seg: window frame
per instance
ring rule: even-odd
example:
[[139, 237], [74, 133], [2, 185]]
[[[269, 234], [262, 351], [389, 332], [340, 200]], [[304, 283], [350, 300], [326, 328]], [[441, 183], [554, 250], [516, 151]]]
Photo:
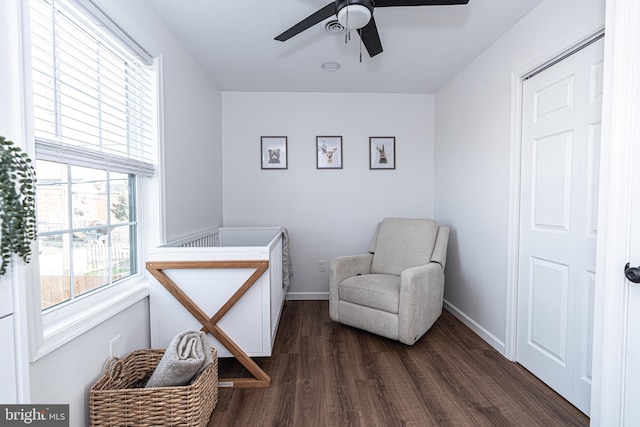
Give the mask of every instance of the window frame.
[[[27, 308], [27, 327], [29, 346], [29, 360], [33, 362], [38, 360], [123, 311], [148, 298], [149, 294], [149, 275], [144, 267], [145, 255], [149, 248], [160, 244], [165, 240], [164, 213], [164, 203], [161, 193], [164, 183], [162, 176], [163, 162], [162, 150], [164, 145], [163, 124], [163, 92], [162, 77], [163, 61], [161, 55], [152, 58], [154, 73], [153, 78], [155, 83], [156, 145], [157, 159], [155, 173], [151, 176], [139, 174], [135, 180], [137, 199], [136, 204], [137, 218], [136, 237], [138, 246], [135, 260], [139, 271], [135, 274], [82, 295], [75, 299], [44, 311], [41, 307], [40, 294], [40, 280], [38, 250], [38, 241], [34, 242], [34, 254], [30, 263], [15, 273], [27, 285], [25, 289]], [[31, 59], [30, 10], [30, 2], [21, 2], [22, 28], [21, 44], [22, 58], [22, 82], [24, 101], [24, 121], [27, 152], [36, 159], [36, 149], [34, 127]], [[91, 0], [72, 0], [78, 4], [92, 3]], [[110, 21], [109, 27], [120, 29], [117, 23]]]
[[154, 246], [160, 243], [147, 237], [153, 233], [143, 232], [147, 230], [153, 230], [153, 223], [159, 224], [159, 218], [153, 218], [153, 209], [147, 209], [148, 201], [153, 198], [150, 193], [156, 185], [153, 178], [136, 179], [136, 190], [138, 194], [138, 221], [142, 222], [149, 217], [150, 227], [137, 227], [138, 247], [136, 262], [140, 268], [138, 273], [122, 280], [104, 286], [82, 295], [77, 298], [46, 310], [41, 309], [39, 262], [37, 251], [26, 270], [27, 282], [33, 284], [27, 288], [30, 317], [30, 361], [36, 361], [114, 316], [149, 296], [149, 276], [144, 267], [144, 257], [150, 244]]

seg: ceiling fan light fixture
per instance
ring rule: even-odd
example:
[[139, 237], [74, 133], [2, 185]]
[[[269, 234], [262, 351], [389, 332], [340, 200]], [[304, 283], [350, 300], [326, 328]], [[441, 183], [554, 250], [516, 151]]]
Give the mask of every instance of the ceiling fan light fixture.
[[371, 11], [365, 6], [356, 4], [352, 4], [344, 7], [338, 11], [337, 15], [339, 23], [348, 30], [352, 30], [359, 29], [367, 25], [371, 18]]

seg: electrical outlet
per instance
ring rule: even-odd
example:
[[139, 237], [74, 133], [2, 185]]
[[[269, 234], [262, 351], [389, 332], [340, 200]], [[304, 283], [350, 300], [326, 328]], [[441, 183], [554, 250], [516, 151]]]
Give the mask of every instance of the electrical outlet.
[[328, 261], [320, 259], [322, 260], [318, 260], [318, 271], [321, 272], [326, 272], [327, 270], [327, 262]]
[[109, 344], [110, 346], [110, 356], [113, 357], [120, 357], [121, 355], [121, 339], [120, 335], [117, 335], [117, 336], [111, 339]]

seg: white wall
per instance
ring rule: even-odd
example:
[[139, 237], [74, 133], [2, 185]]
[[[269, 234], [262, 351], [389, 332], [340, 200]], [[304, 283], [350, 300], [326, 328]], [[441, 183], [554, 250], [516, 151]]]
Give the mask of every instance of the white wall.
[[[221, 93], [217, 86], [169, 30], [144, 0], [96, 0], [129, 34], [154, 56], [162, 58], [162, 78], [160, 83], [163, 100], [164, 117], [160, 124], [164, 131], [163, 174], [164, 178], [163, 203], [166, 241], [172, 240], [211, 228], [222, 224]], [[7, 114], [15, 116], [20, 110], [6, 103]], [[2, 69], [3, 74], [13, 72], [11, 68]], [[19, 85], [11, 85], [12, 90], [20, 90]], [[12, 124], [20, 120], [11, 120]]]
[[[223, 224], [222, 191], [221, 93], [209, 78], [200, 70], [195, 71], [195, 64], [186, 57], [175, 61], [172, 67], [168, 66], [165, 56], [164, 90], [165, 104], [164, 202], [165, 206], [166, 241], [170, 241], [212, 228]], [[180, 56], [187, 55], [181, 51]]]
[[[248, 93], [224, 92], [223, 96], [224, 226], [285, 225], [289, 230], [294, 273], [291, 284], [289, 298], [327, 298], [329, 273], [318, 273], [317, 261], [347, 254], [364, 253], [368, 247], [377, 222], [387, 216], [433, 217], [433, 188], [434, 153], [433, 95], [351, 94], [287, 93]], [[260, 136], [288, 136], [289, 161], [287, 170], [260, 170]], [[316, 136], [339, 135], [343, 137], [343, 170], [316, 170]], [[369, 136], [396, 136], [396, 170], [369, 170]]]
[[604, 0], [546, 0], [512, 28], [499, 40], [436, 93], [436, 130], [435, 215], [438, 220], [452, 225], [447, 268], [446, 300], [457, 315], [463, 318], [499, 350], [504, 350], [507, 316], [507, 253], [509, 218], [510, 148], [512, 99], [511, 74], [534, 66], [604, 23]]
[[91, 331], [79, 337], [35, 363], [31, 366], [31, 383], [32, 395], [31, 404], [70, 404], [70, 426], [89, 426], [88, 404], [90, 387], [102, 376], [105, 363], [110, 357], [109, 340], [117, 336], [121, 336], [121, 353], [125, 355], [137, 349], [150, 348], [149, 329], [149, 302], [145, 299], [130, 307], [107, 321], [102, 323]]
[[121, 26], [154, 56], [162, 56], [163, 65], [162, 88], [164, 115], [164, 147], [163, 160], [165, 224], [166, 241], [175, 240], [222, 224], [221, 94], [216, 84], [168, 29], [145, 0], [98, 0]]
[[[166, 205], [165, 234], [169, 240], [222, 224], [221, 115], [221, 94], [214, 82], [210, 80], [201, 67], [166, 28], [144, 0], [100, 0], [106, 10], [135, 39], [155, 56], [162, 55], [162, 82], [164, 98], [164, 201]], [[74, 340], [31, 364], [31, 403], [70, 403], [71, 426], [86, 426], [87, 414], [88, 390], [101, 374], [103, 365], [109, 356], [109, 341], [117, 335], [121, 336], [123, 354], [149, 346], [149, 324], [148, 299], [144, 299]], [[158, 209], [155, 205], [149, 209]]]

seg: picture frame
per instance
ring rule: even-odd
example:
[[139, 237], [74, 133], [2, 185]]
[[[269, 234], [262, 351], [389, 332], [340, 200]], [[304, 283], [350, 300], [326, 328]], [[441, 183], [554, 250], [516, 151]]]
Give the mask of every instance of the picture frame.
[[317, 169], [342, 169], [343, 165], [342, 146], [342, 136], [316, 136], [316, 165]]
[[261, 136], [261, 169], [265, 170], [272, 169], [288, 169], [288, 140], [287, 136]]
[[369, 167], [371, 170], [380, 169], [396, 169], [396, 158], [395, 137], [387, 136], [382, 137], [369, 137]]

